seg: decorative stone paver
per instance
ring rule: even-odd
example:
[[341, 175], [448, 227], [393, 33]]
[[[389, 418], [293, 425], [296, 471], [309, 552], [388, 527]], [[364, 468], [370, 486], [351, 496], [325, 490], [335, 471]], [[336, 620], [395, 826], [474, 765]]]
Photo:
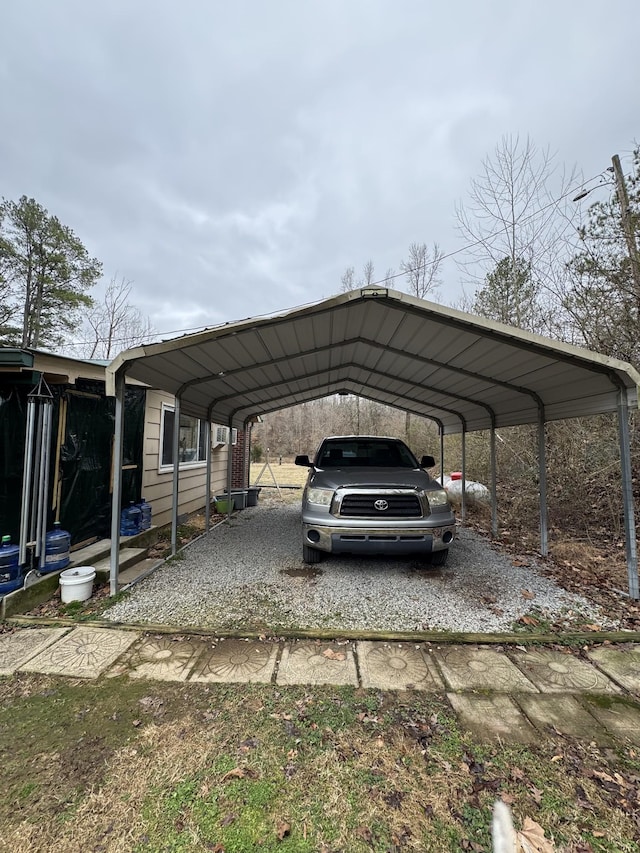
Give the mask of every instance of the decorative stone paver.
[[503, 694], [495, 694], [491, 696], [482, 696], [456, 693], [452, 693], [447, 696], [462, 725], [468, 729], [479, 741], [498, 740], [507, 742], [526, 743], [535, 742], [540, 736], [534, 727], [530, 724], [510, 697]]
[[433, 656], [440, 668], [448, 686], [454, 690], [477, 689], [486, 689], [501, 693], [520, 692], [537, 692], [537, 688], [526, 678], [505, 654], [485, 647], [469, 646], [453, 646], [434, 650]]
[[132, 652], [127, 667], [130, 677], [135, 678], [146, 678], [167, 681], [185, 681], [203, 647], [203, 644], [180, 638], [158, 636], [146, 639]]
[[598, 722], [574, 695], [562, 695], [519, 694], [516, 701], [533, 725], [546, 734], [551, 730], [601, 746], [608, 746], [612, 744], [612, 739]]
[[591, 712], [607, 729], [615, 738], [629, 741], [635, 745], [640, 746], [640, 707], [631, 704], [623, 699], [617, 699], [613, 698], [605, 704], [594, 697], [585, 696], [583, 700]]
[[206, 682], [234, 682], [238, 683], [261, 682], [270, 682], [273, 674], [279, 648], [278, 644], [239, 640], [222, 640], [214, 648], [202, 654], [190, 679], [191, 681]]
[[550, 649], [533, 649], [525, 651], [514, 651], [511, 657], [525, 674], [542, 692], [561, 693], [583, 692], [602, 693], [619, 693], [620, 689], [596, 668], [572, 654]]
[[284, 647], [276, 681], [280, 685], [299, 684], [317, 685], [322, 684], [349, 685], [357, 686], [357, 673], [353, 653], [350, 646], [331, 642], [319, 643], [311, 642], [290, 643]]
[[614, 649], [602, 648], [593, 650], [588, 653], [588, 657], [613, 679], [628, 691], [640, 694], [640, 645], [636, 645], [623, 649]]
[[70, 628], [27, 628], [11, 634], [0, 635], [0, 676], [10, 675], [23, 667], [25, 663], [69, 632]]
[[357, 650], [362, 686], [368, 688], [377, 688], [387, 690], [402, 690], [411, 689], [429, 691], [443, 690], [444, 686], [435, 666], [415, 645], [362, 641], [357, 643]]
[[[622, 740], [640, 746], [640, 703], [621, 695], [624, 690], [640, 694], [640, 644], [592, 650], [589, 655], [592, 664], [557, 649], [508, 650], [476, 645], [446, 646], [428, 649], [422, 644], [362, 641], [355, 644], [360, 668], [360, 681], [364, 688], [441, 691], [448, 689], [447, 698], [462, 724], [481, 740], [532, 742], [550, 732], [591, 742], [603, 747]], [[358, 672], [352, 644], [337, 641], [263, 642], [234, 639], [195, 639], [183, 636], [148, 636], [141, 640], [138, 632], [83, 626], [75, 628], [27, 628], [0, 636], [0, 675], [5, 676], [21, 671], [86, 678], [122, 676], [184, 682], [270, 682], [277, 670], [276, 682], [281, 685], [299, 684], [318, 685], [327, 684], [359, 686]], [[282, 647], [280, 664], [276, 660]]]
[[26, 663], [21, 669], [27, 671], [84, 678], [96, 678], [138, 639], [138, 635], [130, 631], [84, 627], [78, 627]]

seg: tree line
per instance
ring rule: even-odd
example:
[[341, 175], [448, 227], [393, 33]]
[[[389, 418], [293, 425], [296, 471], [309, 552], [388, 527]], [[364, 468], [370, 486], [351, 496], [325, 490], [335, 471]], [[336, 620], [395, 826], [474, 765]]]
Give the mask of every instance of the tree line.
[[[456, 222], [466, 248], [455, 255], [466, 293], [454, 307], [516, 327], [587, 348], [640, 365], [640, 279], [637, 247], [640, 236], [640, 146], [634, 146], [622, 194], [613, 169], [604, 164], [602, 173], [586, 181], [574, 170], [565, 170], [548, 149], [539, 149], [531, 140], [505, 136], [483, 163], [480, 174], [472, 180], [467, 198], [455, 207]], [[622, 535], [622, 507], [615, 417], [603, 416], [546, 425], [549, 469], [549, 517], [552, 540], [556, 529], [572, 529], [576, 535], [610, 544]], [[431, 423], [355, 397], [314, 402], [267, 416], [253, 432], [259, 444], [285, 456], [314, 450], [323, 434], [347, 432], [374, 432], [403, 436], [417, 454], [437, 450], [437, 432]], [[535, 528], [537, 516], [537, 438], [535, 428], [515, 427], [498, 432], [498, 502], [509, 507], [511, 525]], [[379, 282], [422, 298], [436, 296], [441, 282], [442, 252], [437, 243], [412, 243], [397, 273], [391, 268], [377, 280], [372, 261], [366, 261], [359, 276], [354, 267], [347, 268], [340, 281], [343, 292]], [[489, 482], [488, 436], [480, 433], [467, 436], [467, 469], [469, 478]], [[637, 414], [631, 414], [632, 461], [636, 484], [640, 479], [640, 433]], [[446, 438], [446, 473], [460, 466], [460, 438]]]
[[[27, 348], [61, 350], [73, 345], [74, 353], [81, 357], [110, 359], [120, 351], [141, 342], [153, 332], [150, 322], [130, 301], [131, 283], [123, 278], [112, 276], [101, 299], [93, 299], [91, 292], [103, 275], [102, 262], [91, 256], [77, 235], [33, 198], [23, 196], [17, 201], [4, 199], [0, 205], [0, 345]], [[80, 344], [76, 343], [80, 329]]]

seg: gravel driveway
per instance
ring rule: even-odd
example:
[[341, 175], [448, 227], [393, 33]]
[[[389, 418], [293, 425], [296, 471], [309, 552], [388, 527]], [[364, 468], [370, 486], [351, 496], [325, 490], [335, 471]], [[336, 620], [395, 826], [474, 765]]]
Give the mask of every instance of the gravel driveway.
[[175, 626], [196, 626], [211, 629], [349, 629], [380, 631], [445, 630], [471, 632], [509, 631], [514, 621], [531, 611], [555, 618], [570, 610], [609, 628], [617, 627], [591, 603], [564, 590], [537, 571], [535, 561], [527, 559], [528, 565], [514, 565], [511, 557], [493, 549], [488, 542], [467, 528], [460, 528], [445, 568], [432, 569], [413, 558], [401, 559], [326, 556], [317, 567], [302, 564], [299, 506], [267, 498], [254, 507], [245, 509], [192, 544], [176, 559], [165, 564], [132, 588], [128, 596], [106, 611], [103, 618], [120, 622], [152, 622]]

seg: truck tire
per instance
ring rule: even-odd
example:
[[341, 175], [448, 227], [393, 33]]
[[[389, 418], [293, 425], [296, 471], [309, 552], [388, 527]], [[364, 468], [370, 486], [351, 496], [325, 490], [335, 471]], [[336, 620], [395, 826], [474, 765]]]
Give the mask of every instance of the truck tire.
[[320, 562], [322, 556], [322, 552], [303, 543], [303, 562], [306, 564], [316, 564]]
[[445, 565], [448, 557], [449, 549], [444, 549], [436, 552], [432, 552], [430, 560], [431, 565], [437, 567]]

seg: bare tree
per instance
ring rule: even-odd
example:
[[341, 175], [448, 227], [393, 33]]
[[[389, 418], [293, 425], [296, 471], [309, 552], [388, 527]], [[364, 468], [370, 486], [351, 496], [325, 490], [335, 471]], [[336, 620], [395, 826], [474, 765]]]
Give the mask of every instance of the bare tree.
[[365, 287], [371, 285], [375, 279], [374, 266], [373, 262], [370, 258], [363, 266], [363, 270], [362, 277], [359, 282], [359, 287]]
[[341, 277], [341, 292], [348, 292], [355, 289], [355, 269], [352, 265], [345, 270], [345, 271]]
[[87, 340], [83, 345], [85, 357], [111, 359], [120, 351], [142, 343], [154, 334], [154, 330], [148, 318], [129, 302], [131, 291], [131, 282], [122, 278], [118, 279], [114, 276], [108, 284], [103, 301], [97, 302], [87, 315], [84, 331]]
[[355, 289], [369, 286], [375, 281], [374, 263], [370, 258], [363, 266], [361, 277], [356, 282], [355, 273], [355, 268], [351, 266], [347, 268], [341, 277], [341, 292], [348, 292]]
[[558, 167], [549, 149], [538, 149], [528, 137], [523, 143], [518, 136], [504, 136], [491, 157], [484, 158], [481, 175], [472, 180], [467, 204], [458, 204], [456, 211], [458, 229], [468, 244], [459, 264], [475, 287], [485, 285], [487, 279], [507, 258], [510, 269], [515, 270], [525, 264], [536, 286], [535, 299], [539, 300], [541, 310], [528, 316], [537, 316], [538, 329], [545, 327], [542, 291], [552, 302], [559, 269], [563, 267], [575, 229], [576, 209], [571, 207], [569, 188], [580, 182], [574, 168], [569, 174]]
[[435, 241], [431, 250], [427, 247], [426, 243], [413, 243], [409, 246], [408, 259], [400, 263], [400, 270], [405, 273], [407, 284], [407, 292], [421, 299], [436, 293], [440, 285], [439, 272], [443, 257], [443, 252]]

